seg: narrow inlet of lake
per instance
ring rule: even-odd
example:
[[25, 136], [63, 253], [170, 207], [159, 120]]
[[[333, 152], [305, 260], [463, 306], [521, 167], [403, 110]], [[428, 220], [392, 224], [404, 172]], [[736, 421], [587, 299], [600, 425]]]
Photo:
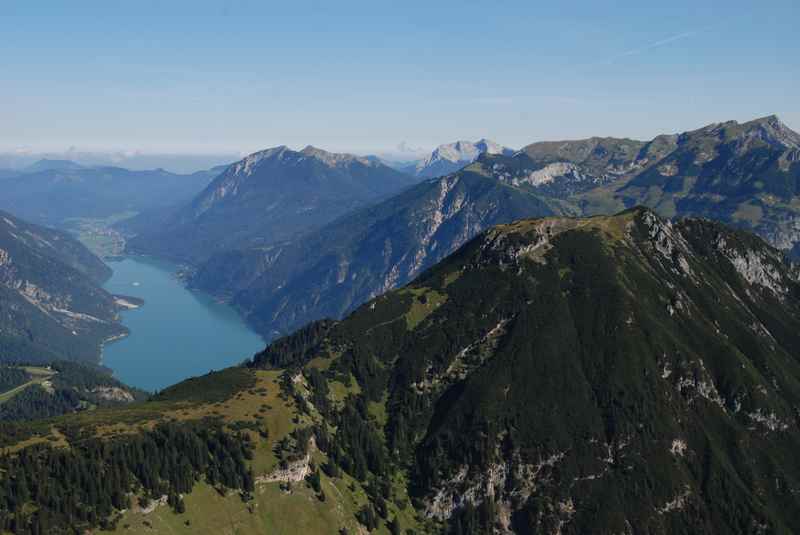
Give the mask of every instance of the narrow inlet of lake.
[[128, 257], [121, 260], [108, 262], [114, 274], [104, 286], [108, 292], [138, 297], [144, 300], [144, 305], [139, 308], [121, 312], [122, 322], [131, 331], [129, 337], [107, 344], [103, 352], [103, 364], [114, 371], [114, 376], [126, 384], [150, 391], [158, 390], [192, 376], [202, 375], [213, 369], [218, 370], [241, 362], [265, 347], [264, 342], [240, 317], [230, 306], [218, 302], [208, 295], [188, 290], [176, 276], [177, 266], [165, 261], [139, 257]]

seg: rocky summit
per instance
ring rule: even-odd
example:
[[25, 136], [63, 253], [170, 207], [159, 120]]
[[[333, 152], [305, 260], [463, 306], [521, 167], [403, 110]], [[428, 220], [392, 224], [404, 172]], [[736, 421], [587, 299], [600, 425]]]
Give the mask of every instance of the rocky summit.
[[347, 154], [332, 153], [309, 146], [299, 152], [280, 146], [251, 154], [230, 166], [210, 183], [207, 188], [156, 228], [151, 228], [132, 239], [127, 246], [131, 251], [168, 257], [191, 263], [198, 263], [220, 251], [249, 246], [262, 246], [284, 241], [298, 234], [329, 222], [351, 210], [398, 192], [416, 182], [414, 178], [375, 161]]
[[611, 213], [634, 205], [647, 205], [665, 217], [700, 216], [721, 221], [756, 232], [781, 249], [796, 255], [796, 246], [800, 238], [796, 202], [800, 177], [800, 135], [789, 128], [774, 115], [742, 123], [731, 121], [712, 124], [689, 132], [658, 136], [647, 142], [627, 139], [595, 137], [583, 140], [533, 143], [510, 157], [486, 155], [479, 160], [485, 171], [500, 180], [539, 194], [566, 200], [583, 214]]

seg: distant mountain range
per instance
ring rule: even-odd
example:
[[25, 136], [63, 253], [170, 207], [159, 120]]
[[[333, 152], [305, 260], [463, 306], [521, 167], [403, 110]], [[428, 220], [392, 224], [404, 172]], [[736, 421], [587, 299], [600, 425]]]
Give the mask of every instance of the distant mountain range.
[[515, 153], [483, 153], [468, 167], [441, 179], [424, 182], [409, 191], [347, 216], [289, 242], [221, 251], [200, 265], [190, 283], [232, 301], [265, 337], [287, 332], [311, 320], [328, 316], [337, 318], [372, 296], [409, 281], [487, 227], [518, 218], [554, 214], [573, 215], [609, 213], [639, 204], [650, 206], [665, 217], [704, 216], [755, 231], [780, 248], [791, 252], [800, 238], [800, 204], [794, 201], [800, 179], [799, 136], [772, 116], [741, 124], [731, 122], [710, 126], [684, 134], [659, 136], [649, 142], [611, 138], [535, 143]]
[[229, 167], [217, 177], [192, 201], [166, 219], [163, 224], [131, 239], [128, 246], [130, 251], [167, 257], [197, 264], [220, 251], [249, 246], [263, 246], [283, 241], [325, 224], [352, 210], [397, 193], [415, 183], [416, 179], [372, 159], [328, 152], [309, 146], [299, 152], [281, 146], [255, 153]]
[[115, 297], [99, 287], [111, 273], [110, 269], [67, 233], [27, 223], [5, 212], [0, 212], [0, 361], [47, 362], [58, 359], [81, 360], [95, 363], [99, 358], [101, 345], [107, 340], [124, 335], [128, 331], [116, 320], [119, 306]]
[[36, 173], [46, 171], [56, 171], [60, 170], [65, 171], [81, 169], [84, 169], [84, 166], [70, 160], [57, 160], [45, 158], [37, 161], [23, 169], [22, 172], [27, 173]]
[[500, 154], [508, 156], [512, 155], [515, 151], [486, 139], [482, 139], [476, 142], [458, 141], [453, 143], [440, 145], [427, 158], [409, 165], [402, 169], [405, 172], [421, 178], [430, 178], [442, 176], [455, 172], [473, 162], [482, 154]]
[[41, 160], [21, 171], [8, 172], [4, 178], [4, 190], [0, 200], [0, 207], [32, 222], [54, 226], [63, 226], [66, 220], [73, 218], [103, 218], [124, 213], [160, 209], [188, 202], [225, 168], [217, 168], [186, 175], [175, 174], [160, 169], [148, 171], [136, 171], [115, 167], [85, 167], [70, 161], [56, 160]]
[[[193, 200], [161, 211], [160, 232], [151, 229], [129, 241], [130, 250], [186, 259], [195, 269], [188, 283], [229, 300], [272, 344], [244, 365], [190, 379], [161, 391], [151, 403], [106, 408], [45, 421], [1, 423], [0, 445], [20, 454], [0, 456], [0, 469], [9, 483], [0, 495], [0, 525], [40, 533], [108, 528], [159, 534], [181, 530], [332, 533], [579, 533], [788, 534], [799, 532], [800, 436], [800, 268], [786, 259], [800, 248], [800, 136], [771, 116], [744, 123], [727, 122], [647, 141], [597, 137], [583, 140], [535, 143], [515, 152], [486, 150], [452, 174], [421, 180], [372, 160], [307, 148], [300, 152], [281, 147], [257, 153], [227, 168]], [[115, 298], [96, 287], [108, 270], [70, 237], [0, 213], [0, 358], [57, 355], [90, 360], [102, 340], [120, 335]], [[75, 411], [110, 395], [123, 403], [134, 395], [119, 385], [98, 384], [89, 389], [50, 382], [70, 403], [53, 403], [45, 386], [31, 388], [36, 397], [0, 410], [0, 420]], [[0, 380], [15, 388], [28, 379], [17, 369], [0, 369]]]
[[192, 286], [230, 298], [260, 333], [269, 338], [279, 334], [289, 332], [311, 320], [323, 317], [339, 317], [366, 300], [409, 281], [489, 226], [531, 216], [543, 216], [561, 212], [558, 200], [551, 204], [535, 195], [485, 176], [468, 167], [455, 175], [426, 181], [380, 203], [351, 213], [298, 239], [269, 247], [242, 249], [218, 253], [202, 264], [190, 281]]
[[54, 161], [69, 162], [86, 168], [97, 167], [117, 167], [133, 170], [149, 170], [162, 168], [177, 174], [190, 174], [197, 171], [228, 164], [241, 158], [239, 152], [190, 154], [184, 153], [161, 153], [130, 151], [112, 151], [92, 152], [77, 150], [69, 150], [62, 152], [0, 152], [0, 169], [12, 170], [16, 173], [27, 170], [39, 162], [50, 162]]
[[576, 210], [584, 214], [607, 213], [635, 205], [647, 205], [666, 217], [703, 216], [754, 231], [781, 249], [795, 255], [800, 235], [800, 135], [790, 129], [774, 115], [739, 124], [734, 121], [709, 125], [700, 129], [680, 134], [659, 136], [648, 142], [610, 138], [594, 138], [578, 141], [538, 143], [527, 146], [511, 158], [497, 157], [486, 158], [480, 163], [484, 172], [504, 182], [538, 194], [567, 201]]

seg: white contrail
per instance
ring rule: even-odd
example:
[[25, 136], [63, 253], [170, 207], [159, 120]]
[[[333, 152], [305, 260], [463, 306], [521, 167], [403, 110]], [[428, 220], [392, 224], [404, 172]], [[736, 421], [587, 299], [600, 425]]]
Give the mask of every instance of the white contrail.
[[647, 45], [627, 50], [614, 55], [607, 58], [590, 63], [584, 66], [592, 66], [608, 64], [612, 63], [619, 59], [626, 57], [643, 53], [670, 43], [694, 36], [711, 28], [711, 26], [703, 28], [675, 34], [653, 42]]

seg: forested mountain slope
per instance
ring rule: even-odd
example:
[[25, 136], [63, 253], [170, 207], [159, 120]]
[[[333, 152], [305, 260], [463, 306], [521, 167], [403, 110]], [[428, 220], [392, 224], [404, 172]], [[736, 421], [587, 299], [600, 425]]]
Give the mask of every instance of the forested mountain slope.
[[90, 364], [65, 361], [55, 361], [43, 366], [16, 365], [0, 366], [0, 422], [25, 421], [56, 416], [101, 407], [123, 405], [147, 398], [145, 393], [129, 387], [114, 379], [109, 371]]
[[57, 359], [97, 361], [103, 341], [126, 334], [126, 330], [117, 320], [118, 306], [114, 297], [99, 286], [111, 274], [110, 269], [67, 233], [29, 224], [4, 212], [0, 212], [0, 361], [47, 362]]
[[341, 322], [317, 322], [273, 343], [246, 368], [232, 369], [180, 383], [146, 404], [76, 415], [17, 429], [7, 446], [24, 439], [30, 447], [1, 461], [13, 485], [1, 491], [0, 507], [6, 527], [46, 526], [55, 532], [105, 524], [122, 533], [262, 533], [401, 532], [432, 533], [793, 533], [800, 530], [800, 473], [798, 419], [800, 400], [800, 286], [797, 269], [758, 237], [704, 220], [666, 221], [644, 208], [609, 216], [524, 220], [485, 231], [407, 286], [370, 300]]

